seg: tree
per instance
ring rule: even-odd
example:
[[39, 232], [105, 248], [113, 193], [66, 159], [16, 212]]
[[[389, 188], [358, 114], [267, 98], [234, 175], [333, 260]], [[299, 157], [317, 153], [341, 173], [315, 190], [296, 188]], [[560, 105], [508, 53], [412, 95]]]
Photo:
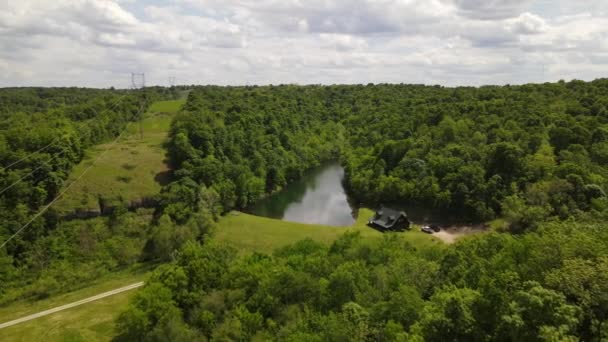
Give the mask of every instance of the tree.
[[555, 148], [556, 152], [566, 149], [574, 140], [573, 133], [571, 130], [565, 127], [553, 127], [549, 132], [550, 139], [551, 145]]
[[578, 335], [590, 341], [595, 336], [601, 336], [603, 323], [608, 319], [608, 258], [603, 257], [596, 261], [586, 260], [580, 258], [565, 260], [563, 267], [551, 271], [546, 277], [547, 284], [552, 288], [558, 290], [568, 298], [574, 301], [582, 310], [583, 317], [581, 329]]
[[[129, 309], [119, 316], [116, 327], [118, 336], [117, 341], [143, 341], [153, 339], [153, 336], [160, 337], [158, 326], [168, 326], [181, 325], [174, 320], [181, 316], [181, 312], [176, 306], [169, 289], [158, 283], [150, 283], [138, 292]], [[173, 328], [168, 329], [173, 331]]]
[[478, 311], [482, 295], [478, 292], [470, 289], [463, 289], [452, 287], [447, 287], [435, 293], [422, 311], [420, 319], [412, 328], [413, 333], [421, 337], [426, 341], [444, 341], [447, 336], [454, 341], [478, 341], [485, 340], [484, 333], [477, 324], [478, 316], [484, 314]]
[[516, 195], [514, 195], [506, 198], [502, 204], [502, 212], [506, 220], [508, 221], [511, 232], [517, 233], [521, 233], [525, 231], [535, 229], [537, 226], [548, 214], [547, 209], [542, 206], [536, 206], [527, 204], [523, 199]]
[[417, 290], [411, 286], [401, 285], [398, 290], [391, 293], [388, 301], [379, 303], [374, 306], [374, 317], [383, 321], [391, 321], [399, 324], [403, 328], [407, 329], [416, 322], [424, 306], [424, 302]]
[[514, 299], [509, 305], [507, 313], [502, 316], [502, 330], [504, 334], [510, 336], [513, 341], [526, 341], [541, 340], [551, 337], [551, 339], [557, 337], [561, 340], [575, 340], [574, 333], [578, 322], [579, 308], [573, 305], [567, 304], [564, 296], [557, 292], [544, 288], [539, 284], [535, 282], [527, 282], [524, 288], [516, 293]]
[[196, 182], [189, 178], [183, 178], [178, 181], [173, 182], [163, 189], [161, 193], [161, 199], [160, 203], [163, 208], [164, 213], [168, 215], [178, 223], [182, 224], [186, 222], [192, 213], [196, 211], [200, 200], [200, 191], [199, 186]]
[[362, 307], [358, 304], [354, 302], [348, 302], [342, 306], [342, 313], [341, 317], [350, 333], [349, 341], [367, 341], [370, 334], [369, 321], [369, 313]]
[[488, 177], [492, 175], [499, 175], [507, 181], [518, 178], [523, 170], [522, 160], [523, 152], [518, 146], [510, 143], [501, 142], [489, 146], [489, 151], [487, 173]]

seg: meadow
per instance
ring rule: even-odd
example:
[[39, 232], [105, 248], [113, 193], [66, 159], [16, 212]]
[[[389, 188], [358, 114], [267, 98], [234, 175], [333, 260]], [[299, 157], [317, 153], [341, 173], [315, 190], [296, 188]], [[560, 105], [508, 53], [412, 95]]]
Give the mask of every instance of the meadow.
[[[224, 242], [233, 246], [243, 253], [257, 252], [262, 253], [270, 253], [274, 250], [307, 238], [324, 243], [329, 245], [346, 232], [359, 232], [365, 239], [379, 239], [384, 235], [378, 231], [366, 226], [367, 220], [374, 214], [370, 209], [361, 208], [356, 221], [352, 226], [340, 227], [290, 222], [252, 215], [236, 211], [231, 212], [221, 218], [213, 234], [213, 240]], [[418, 226], [413, 226], [411, 230], [401, 233], [396, 233], [403, 239], [410, 242], [416, 246], [443, 245], [441, 241], [431, 235], [421, 232]]]
[[68, 185], [83, 173], [97, 158], [104, 151], [109, 150], [96, 161], [94, 166], [83, 176], [57, 204], [56, 208], [61, 212], [69, 212], [76, 208], [87, 209], [99, 209], [99, 197], [114, 200], [119, 199], [127, 202], [156, 195], [169, 177], [170, 170], [166, 162], [166, 153], [163, 147], [173, 116], [180, 108], [185, 100], [170, 100], [153, 103], [140, 123], [131, 123], [121, 138], [115, 143], [108, 143], [99, 145], [87, 151], [85, 158], [74, 169], [65, 184]]

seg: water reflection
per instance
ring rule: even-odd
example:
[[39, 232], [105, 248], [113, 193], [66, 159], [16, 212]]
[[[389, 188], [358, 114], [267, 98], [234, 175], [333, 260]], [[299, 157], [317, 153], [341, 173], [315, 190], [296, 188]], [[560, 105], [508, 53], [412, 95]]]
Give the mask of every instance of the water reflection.
[[354, 221], [351, 208], [342, 183], [344, 172], [343, 168], [337, 163], [331, 163], [310, 171], [301, 179], [287, 186], [281, 191], [261, 201], [249, 210], [256, 215], [282, 219], [288, 221], [315, 224], [321, 224], [337, 226], [345, 226], [352, 225]]

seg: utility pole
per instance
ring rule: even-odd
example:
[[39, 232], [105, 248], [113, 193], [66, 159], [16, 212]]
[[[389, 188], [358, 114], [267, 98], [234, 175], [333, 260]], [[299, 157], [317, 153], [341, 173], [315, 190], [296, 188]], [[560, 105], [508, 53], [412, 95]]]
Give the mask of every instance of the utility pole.
[[142, 104], [140, 108], [139, 123], [140, 139], [143, 139], [144, 132], [143, 129], [143, 116], [144, 114], [141, 107], [145, 106]]
[[131, 73], [131, 88], [134, 89], [141, 89], [145, 87], [145, 74], [143, 73]]
[[[142, 89], [142, 94], [145, 87], [145, 74], [143, 73], [133, 73], [132, 71], [131, 76], [131, 88], [134, 89]], [[141, 110], [139, 112], [139, 127], [140, 139], [143, 139], [143, 114]]]
[[547, 82], [546, 75], [545, 63], [543, 60], [542, 65], [542, 72], [543, 82]]

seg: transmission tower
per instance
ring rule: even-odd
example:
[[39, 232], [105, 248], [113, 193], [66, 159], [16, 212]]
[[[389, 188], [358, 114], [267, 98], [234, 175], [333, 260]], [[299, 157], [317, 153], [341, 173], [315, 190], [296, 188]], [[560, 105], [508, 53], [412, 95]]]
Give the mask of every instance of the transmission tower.
[[131, 73], [131, 88], [134, 89], [140, 89], [145, 87], [145, 74], [143, 73]]
[[[145, 74], [143, 73], [131, 73], [131, 88], [134, 89], [142, 89], [142, 93], [145, 86]], [[143, 116], [140, 109], [139, 123], [138, 121], [139, 127], [140, 139], [143, 139], [144, 132], [143, 131]]]
[[168, 79], [169, 86], [172, 87], [174, 86], [176, 81], [176, 77], [174, 76], [170, 76]]

